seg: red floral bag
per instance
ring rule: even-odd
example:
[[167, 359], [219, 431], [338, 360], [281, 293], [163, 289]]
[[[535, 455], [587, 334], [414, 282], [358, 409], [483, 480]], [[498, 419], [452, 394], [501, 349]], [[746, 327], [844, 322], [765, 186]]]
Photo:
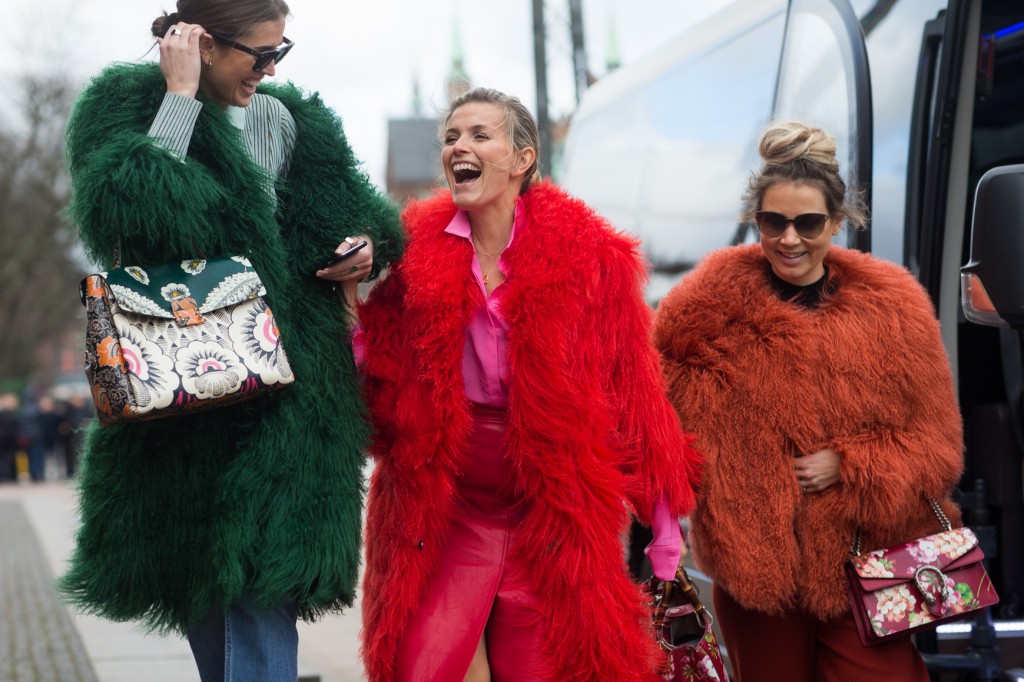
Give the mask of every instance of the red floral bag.
[[652, 578], [650, 584], [653, 612], [652, 617], [655, 634], [659, 645], [668, 655], [662, 674], [662, 679], [674, 682], [728, 682], [728, 676], [718, 643], [712, 628], [713, 620], [711, 613], [700, 601], [696, 588], [689, 579], [684, 569], [680, 566], [673, 581], [662, 581]]
[[944, 623], [969, 617], [976, 611], [998, 603], [998, 597], [982, 562], [984, 555], [973, 532], [968, 528], [951, 529], [951, 523], [935, 500], [929, 500], [944, 531], [890, 547], [861, 554], [859, 529], [846, 568], [848, 579], [848, 593], [862, 645], [869, 646], [931, 628]]

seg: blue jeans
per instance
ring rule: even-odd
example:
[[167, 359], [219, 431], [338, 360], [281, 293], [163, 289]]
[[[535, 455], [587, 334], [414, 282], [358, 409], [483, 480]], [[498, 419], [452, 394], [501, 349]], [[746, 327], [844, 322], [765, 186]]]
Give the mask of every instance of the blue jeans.
[[231, 607], [227, 613], [213, 612], [203, 621], [186, 629], [186, 634], [198, 668], [202, 682], [296, 682], [298, 674], [297, 658], [298, 640], [295, 603], [289, 601], [271, 609], [263, 609], [250, 597], [246, 597]]
[[34, 482], [40, 482], [45, 480], [46, 462], [48, 451], [44, 445], [34, 444], [29, 446], [28, 450], [30, 478]]

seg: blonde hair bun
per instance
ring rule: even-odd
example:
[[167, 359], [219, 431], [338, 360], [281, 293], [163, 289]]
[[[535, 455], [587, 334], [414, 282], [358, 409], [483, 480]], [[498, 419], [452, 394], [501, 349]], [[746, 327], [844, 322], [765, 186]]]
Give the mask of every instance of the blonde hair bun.
[[760, 209], [762, 200], [767, 189], [779, 181], [812, 185], [820, 190], [830, 215], [842, 215], [852, 229], [864, 229], [867, 224], [867, 211], [860, 188], [854, 187], [848, 191], [840, 172], [835, 138], [822, 129], [796, 121], [779, 121], [770, 123], [760, 139], [758, 150], [764, 163], [760, 170], [752, 174], [743, 198], [744, 205], [740, 221], [750, 225], [754, 225], [754, 213]]
[[793, 120], [772, 124], [762, 136], [759, 147], [759, 152], [766, 165], [784, 165], [800, 160], [810, 162], [820, 166], [828, 172], [836, 173], [840, 170], [836, 154], [836, 139], [820, 128], [808, 126]]

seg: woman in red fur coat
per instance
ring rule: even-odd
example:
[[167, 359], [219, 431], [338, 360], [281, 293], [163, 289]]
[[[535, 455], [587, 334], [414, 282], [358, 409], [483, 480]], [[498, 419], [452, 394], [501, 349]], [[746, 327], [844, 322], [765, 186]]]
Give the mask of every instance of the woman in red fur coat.
[[366, 535], [367, 561], [363, 594], [363, 659], [371, 682], [612, 680], [623, 682], [655, 679], [659, 656], [650, 629], [645, 594], [627, 575], [621, 538], [632, 511], [656, 527], [655, 564], [670, 578], [681, 554], [677, 517], [692, 509], [695, 457], [666, 398], [657, 354], [650, 342], [650, 313], [641, 296], [646, 271], [635, 242], [613, 231], [604, 219], [551, 184], [534, 182], [539, 147], [536, 125], [518, 99], [479, 88], [455, 100], [442, 127], [442, 163], [451, 191], [409, 205], [403, 217], [410, 238], [404, 259], [360, 306], [365, 390], [375, 428]]
[[856, 228], [864, 218], [839, 175], [834, 140], [819, 129], [793, 123], [771, 126], [759, 144], [764, 167], [751, 181], [746, 204], [760, 231], [760, 244], [731, 247], [709, 255], [660, 304], [654, 338], [663, 358], [672, 399], [686, 427], [693, 430], [706, 461], [690, 536], [695, 561], [714, 579], [713, 601], [737, 680], [928, 681], [924, 665], [909, 638], [869, 648], [860, 645], [847, 597], [844, 567], [857, 527], [863, 530], [863, 545], [871, 550], [940, 531], [926, 499], [937, 498], [953, 520], [959, 516], [948, 496], [962, 470], [962, 431], [950, 371], [930, 301], [914, 278], [904, 268], [831, 244], [844, 218]]

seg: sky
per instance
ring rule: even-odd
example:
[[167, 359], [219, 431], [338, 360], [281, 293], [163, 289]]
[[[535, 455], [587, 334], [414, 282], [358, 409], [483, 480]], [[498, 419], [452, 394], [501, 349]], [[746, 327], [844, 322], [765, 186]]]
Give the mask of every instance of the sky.
[[[425, 114], [444, 109], [444, 83], [456, 44], [461, 45], [465, 70], [473, 84], [492, 87], [518, 96], [535, 112], [535, 91], [531, 0], [371, 0], [359, 3], [334, 0], [288, 0], [292, 13], [285, 32], [297, 45], [277, 69], [277, 80], [290, 80], [308, 91], [316, 91], [342, 116], [349, 141], [373, 181], [383, 185], [387, 118], [408, 116], [412, 113], [413, 83], [418, 82]], [[156, 59], [148, 27], [162, 11], [174, 11], [173, 0], [5, 0], [5, 22], [0, 29], [0, 58], [8, 75], [60, 68], [81, 84], [111, 62]], [[671, 40], [691, 24], [727, 5], [730, 0], [581, 0], [589, 68], [597, 76], [603, 75], [609, 49], [616, 50], [625, 65]], [[548, 38], [549, 113], [553, 118], [571, 112], [575, 105], [567, 0], [545, 0], [545, 14]], [[0, 104], [6, 112], [16, 91], [6, 87], [0, 95]]]

